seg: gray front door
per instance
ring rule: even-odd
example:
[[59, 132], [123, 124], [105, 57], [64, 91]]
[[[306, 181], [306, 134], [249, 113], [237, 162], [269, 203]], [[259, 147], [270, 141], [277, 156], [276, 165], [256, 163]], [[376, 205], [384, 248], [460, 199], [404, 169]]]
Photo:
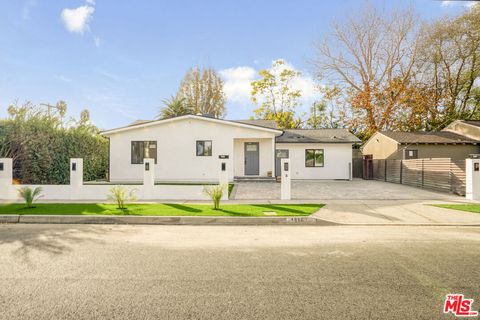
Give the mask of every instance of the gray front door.
[[244, 160], [245, 168], [245, 175], [259, 175], [259, 143], [257, 142], [245, 142], [245, 150], [244, 148], [245, 154], [245, 162]]
[[289, 158], [289, 150], [287, 149], [276, 149], [275, 168], [275, 176], [280, 176], [281, 174], [281, 159], [284, 158]]

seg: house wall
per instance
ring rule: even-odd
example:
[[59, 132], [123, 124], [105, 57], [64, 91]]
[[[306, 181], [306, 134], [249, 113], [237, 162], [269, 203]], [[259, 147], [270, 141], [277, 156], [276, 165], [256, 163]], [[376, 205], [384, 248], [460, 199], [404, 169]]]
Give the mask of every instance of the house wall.
[[467, 158], [469, 154], [479, 153], [479, 147], [474, 145], [411, 145], [407, 146], [401, 145], [397, 153], [391, 156], [387, 159], [403, 159], [403, 148], [418, 150], [418, 158], [440, 158], [463, 159]]
[[462, 122], [460, 121], [455, 121], [452, 123], [443, 130], [455, 133], [466, 136], [470, 138], [477, 139], [480, 141], [480, 127], [473, 126]]
[[245, 152], [244, 142], [259, 142], [259, 176], [267, 176], [268, 171], [274, 172], [274, 146], [273, 139], [234, 139], [234, 152], [235, 156], [234, 161], [234, 172], [235, 176], [245, 176], [244, 167], [244, 157]]
[[398, 143], [395, 141], [387, 137], [380, 133], [375, 133], [364, 145], [362, 149], [363, 155], [373, 155], [373, 159], [394, 159], [399, 154], [396, 154], [398, 149]]
[[[351, 173], [350, 174], [352, 159], [352, 145], [348, 143], [276, 143], [276, 149], [288, 149], [291, 169], [292, 179], [350, 179]], [[305, 167], [305, 149], [324, 149], [324, 167]]]
[[421, 144], [417, 145], [413, 144], [407, 145], [403, 144], [399, 144], [393, 140], [377, 132], [375, 135], [371, 137], [363, 147], [363, 155], [373, 155], [373, 159], [385, 159], [400, 160], [404, 158], [404, 149], [411, 150], [418, 150], [418, 158], [440, 158], [463, 159], [467, 158], [469, 154], [478, 153], [480, 152], [479, 146], [471, 145], [464, 145], [460, 144], [454, 145], [445, 145], [437, 144], [439, 145], [428, 144], [430, 145]]
[[[273, 141], [275, 133], [256, 129], [200, 119], [188, 118], [116, 133], [110, 134], [110, 181], [141, 181], [143, 164], [131, 164], [131, 141], [157, 141], [157, 163], [155, 167], [155, 179], [162, 181], [218, 181], [219, 175], [218, 168], [219, 164], [218, 155], [229, 155], [237, 165], [229, 168], [229, 179], [233, 180], [234, 175], [242, 175], [243, 171], [239, 173], [238, 161], [243, 161], [242, 155], [244, 151], [234, 150], [234, 139], [252, 139], [248, 141], [261, 141], [260, 149], [268, 150], [264, 147], [268, 140]], [[196, 140], [212, 140], [212, 156], [204, 157], [196, 156]], [[260, 166], [261, 174], [273, 169], [272, 165], [268, 166], [267, 157], [271, 157], [270, 153], [260, 151]], [[273, 164], [273, 159], [268, 160]]]

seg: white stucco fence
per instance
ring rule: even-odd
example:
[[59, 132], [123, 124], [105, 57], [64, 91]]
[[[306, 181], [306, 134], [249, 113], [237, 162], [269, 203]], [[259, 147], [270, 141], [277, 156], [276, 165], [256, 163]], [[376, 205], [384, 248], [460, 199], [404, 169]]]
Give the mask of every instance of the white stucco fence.
[[[144, 166], [144, 175], [143, 184], [134, 185], [130, 184], [84, 184], [83, 179], [83, 159], [70, 159], [70, 184], [66, 185], [18, 185], [12, 183], [12, 159], [4, 158], [0, 158], [0, 200], [5, 201], [13, 201], [20, 200], [18, 190], [23, 187], [29, 187], [33, 188], [38, 187], [42, 187], [42, 196], [40, 200], [73, 201], [106, 201], [111, 188], [116, 185], [121, 185], [128, 190], [134, 190], [136, 198], [140, 201], [175, 200], [210, 200], [203, 192], [205, 185], [193, 184], [165, 184], [155, 185], [155, 168], [153, 159], [145, 159]], [[228, 200], [228, 188], [224, 194], [223, 200]]]

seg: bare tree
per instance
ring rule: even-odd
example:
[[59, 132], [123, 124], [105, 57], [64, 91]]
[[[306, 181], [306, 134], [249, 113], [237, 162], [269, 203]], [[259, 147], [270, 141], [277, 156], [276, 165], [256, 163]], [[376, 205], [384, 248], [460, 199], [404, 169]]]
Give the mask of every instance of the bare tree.
[[343, 22], [334, 24], [332, 33], [324, 39], [316, 44], [317, 54], [314, 64], [319, 78], [327, 81], [337, 89], [337, 99], [341, 96], [344, 104], [349, 106], [347, 113], [342, 115], [350, 128], [369, 136], [376, 131], [389, 128], [399, 105], [399, 101], [406, 87], [412, 78], [413, 68], [418, 50], [416, 17], [411, 10], [396, 10], [387, 15], [371, 6], [366, 6], [358, 15], [347, 17]]
[[[417, 64], [418, 72], [417, 87], [427, 88], [430, 93], [429, 103], [424, 116], [427, 120], [427, 129], [441, 129], [456, 119], [480, 118], [480, 10], [480, 6], [476, 5], [460, 16], [452, 18], [446, 17], [425, 26], [421, 35], [421, 44], [419, 58]], [[423, 96], [428, 91], [424, 90]]]
[[177, 95], [177, 99], [184, 99], [187, 108], [193, 110], [194, 113], [208, 114], [217, 117], [223, 117], [225, 114], [225, 95], [223, 89], [223, 81], [213, 68], [200, 69], [199, 67], [194, 67], [187, 72], [180, 85]]

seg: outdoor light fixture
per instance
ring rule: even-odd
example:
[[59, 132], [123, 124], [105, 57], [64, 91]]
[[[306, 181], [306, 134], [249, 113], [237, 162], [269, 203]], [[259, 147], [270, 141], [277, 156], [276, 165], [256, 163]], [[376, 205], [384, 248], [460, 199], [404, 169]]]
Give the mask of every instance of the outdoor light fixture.
[[149, 171], [149, 169], [150, 165], [149, 167], [150, 163], [148, 162], [146, 162], [145, 165], [145, 171]]
[[76, 164], [74, 161], [72, 164], [72, 171], [76, 171]]
[[4, 171], [4, 163], [2, 162], [0, 162], [0, 171]]

